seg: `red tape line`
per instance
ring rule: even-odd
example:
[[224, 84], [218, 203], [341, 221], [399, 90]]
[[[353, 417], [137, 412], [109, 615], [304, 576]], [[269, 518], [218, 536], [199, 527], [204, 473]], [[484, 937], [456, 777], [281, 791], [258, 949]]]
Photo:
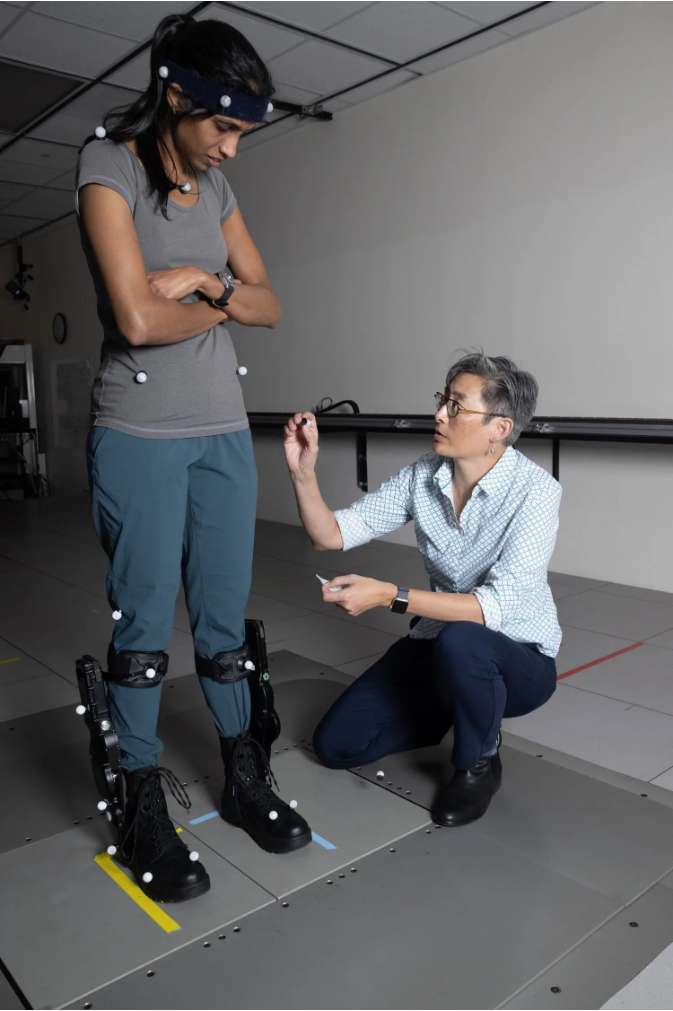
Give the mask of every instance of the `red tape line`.
[[557, 676], [557, 681], [564, 679], [589, 668], [626, 653], [644, 645], [643, 641], [634, 644], [572, 670], [563, 674]]

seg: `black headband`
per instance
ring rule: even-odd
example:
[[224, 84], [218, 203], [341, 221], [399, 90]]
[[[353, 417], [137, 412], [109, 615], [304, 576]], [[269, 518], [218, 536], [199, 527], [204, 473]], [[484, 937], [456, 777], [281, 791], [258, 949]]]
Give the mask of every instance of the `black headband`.
[[212, 112], [249, 122], [264, 122], [265, 116], [273, 110], [273, 106], [267, 97], [247, 95], [233, 90], [217, 82], [204, 78], [192, 71], [181, 67], [167, 59], [159, 68], [159, 75], [168, 85], [173, 83], [178, 84], [184, 93], [191, 99]]

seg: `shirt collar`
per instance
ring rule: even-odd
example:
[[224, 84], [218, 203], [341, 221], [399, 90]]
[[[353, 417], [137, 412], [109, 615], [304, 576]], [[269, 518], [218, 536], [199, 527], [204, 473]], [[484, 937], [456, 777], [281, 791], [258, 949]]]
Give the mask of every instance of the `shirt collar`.
[[[504, 496], [507, 492], [512, 474], [516, 465], [517, 451], [510, 445], [494, 467], [482, 478], [475, 488], [480, 494], [495, 498]], [[453, 479], [453, 461], [445, 457], [434, 476], [434, 480], [443, 494], [449, 495]]]

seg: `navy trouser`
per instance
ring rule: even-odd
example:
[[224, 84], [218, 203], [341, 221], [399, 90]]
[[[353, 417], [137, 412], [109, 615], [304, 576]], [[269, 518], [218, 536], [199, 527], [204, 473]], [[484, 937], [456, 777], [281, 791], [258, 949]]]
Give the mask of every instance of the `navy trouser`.
[[454, 730], [453, 766], [459, 769], [474, 769], [481, 757], [494, 751], [502, 719], [524, 715], [542, 706], [556, 690], [556, 661], [540, 653], [534, 646], [516, 642], [503, 634], [471, 622], [455, 622], [447, 625], [435, 640], [404, 638], [393, 644], [387, 653], [353, 683], [327, 712], [316, 729], [313, 742], [316, 754], [325, 765], [337, 769], [372, 763], [389, 754], [439, 743], [453, 724]]
[[[111, 609], [122, 611], [122, 618], [115, 623], [112, 644], [115, 651], [165, 652], [173, 629], [175, 601], [183, 581], [196, 655], [211, 659], [219, 652], [239, 648], [245, 640], [244, 611], [250, 590], [256, 509], [257, 477], [250, 430], [214, 436], [176, 439], [150, 439], [131, 436], [105, 427], [94, 427], [89, 434], [87, 451], [94, 523], [110, 562], [106, 593]], [[163, 748], [156, 734], [161, 685], [138, 689], [112, 682], [108, 685], [113, 718], [120, 740], [123, 767], [128, 771], [157, 763]], [[249, 726], [250, 700], [247, 680], [224, 685], [207, 678], [199, 679], [220, 736], [235, 736]]]

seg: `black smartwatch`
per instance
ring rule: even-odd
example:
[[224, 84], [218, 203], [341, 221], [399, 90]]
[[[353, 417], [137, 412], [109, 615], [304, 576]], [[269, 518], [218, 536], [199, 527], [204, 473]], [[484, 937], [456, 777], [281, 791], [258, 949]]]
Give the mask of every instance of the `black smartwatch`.
[[390, 606], [390, 610], [396, 613], [403, 614], [407, 611], [409, 602], [408, 597], [409, 593], [409, 589], [404, 587], [399, 586], [397, 590], [397, 595]]
[[236, 289], [235, 279], [232, 273], [225, 267], [223, 271], [217, 273], [216, 276], [220, 279], [224, 286], [224, 294], [217, 299], [210, 299], [210, 304], [216, 308], [221, 309], [227, 306], [230, 299]]

